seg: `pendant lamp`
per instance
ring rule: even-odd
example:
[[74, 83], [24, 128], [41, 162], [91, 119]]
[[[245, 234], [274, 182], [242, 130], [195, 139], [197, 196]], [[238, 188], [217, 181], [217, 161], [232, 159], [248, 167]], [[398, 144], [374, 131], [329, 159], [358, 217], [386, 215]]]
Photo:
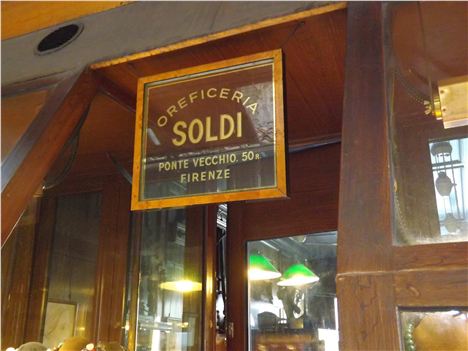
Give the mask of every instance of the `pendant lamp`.
[[248, 276], [249, 280], [253, 281], [260, 280], [268, 280], [278, 278], [281, 276], [281, 273], [277, 271], [277, 269], [273, 266], [269, 260], [262, 255], [256, 253], [249, 256], [249, 261]]
[[318, 281], [319, 277], [313, 272], [303, 264], [295, 264], [291, 266], [284, 272], [283, 279], [277, 283], [280, 286], [300, 286], [312, 283]]

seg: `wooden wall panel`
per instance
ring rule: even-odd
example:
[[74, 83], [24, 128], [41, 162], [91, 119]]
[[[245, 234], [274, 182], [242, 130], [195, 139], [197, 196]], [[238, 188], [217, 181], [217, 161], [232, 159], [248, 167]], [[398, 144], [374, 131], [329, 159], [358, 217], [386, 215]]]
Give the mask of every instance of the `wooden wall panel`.
[[336, 230], [337, 226], [340, 152], [340, 146], [336, 144], [289, 155], [289, 169], [288, 174], [290, 186], [289, 198], [270, 201], [248, 202], [243, 207], [243, 239], [248, 240], [256, 240], [272, 237], [305, 234], [319, 231]]
[[104, 186], [102, 196], [102, 213], [97, 271], [96, 276], [95, 309], [95, 323], [94, 327], [96, 340], [107, 342], [115, 341], [120, 343], [121, 338], [125, 292], [125, 287], [127, 271], [127, 260], [130, 225], [130, 190], [128, 184], [117, 178], [110, 178]]
[[342, 275], [337, 278], [337, 292], [339, 307], [340, 345], [340, 350], [345, 351], [367, 350], [371, 351], [398, 350], [399, 346], [397, 329], [394, 327], [397, 323], [396, 309], [394, 305], [393, 291], [392, 287], [393, 279], [391, 274], [378, 274], [372, 275], [364, 275], [346, 276]]

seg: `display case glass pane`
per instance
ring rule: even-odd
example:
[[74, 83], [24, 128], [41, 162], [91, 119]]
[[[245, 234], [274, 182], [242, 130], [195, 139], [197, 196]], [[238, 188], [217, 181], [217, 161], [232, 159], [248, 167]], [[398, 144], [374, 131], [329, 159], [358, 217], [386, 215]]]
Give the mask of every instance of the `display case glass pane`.
[[400, 321], [402, 350], [407, 351], [433, 351], [438, 350], [442, 351], [457, 350], [468, 350], [468, 308], [447, 308], [445, 309], [432, 309], [410, 310], [404, 309], [400, 310]]
[[336, 274], [336, 231], [318, 234], [294, 236], [247, 242], [249, 289], [248, 320], [249, 350], [255, 351], [298, 350], [317, 350], [329, 351], [338, 350], [338, 331], [337, 304], [335, 278]]
[[385, 51], [386, 77], [390, 141], [390, 158], [391, 162], [395, 237], [395, 244], [406, 245], [467, 241], [468, 237], [468, 67], [468, 45], [468, 9], [465, 3], [443, 2], [405, 2], [385, 5], [385, 24], [386, 28]]
[[147, 212], [143, 213], [141, 223], [140, 262], [136, 334], [136, 350], [144, 351], [148, 350], [155, 351], [171, 350], [186, 351], [197, 351], [202, 349], [201, 338], [203, 318], [202, 308], [203, 236], [201, 216], [184, 209]]
[[55, 348], [61, 343], [73, 336], [78, 336], [90, 340], [93, 336], [95, 289], [96, 272], [98, 253], [98, 244], [101, 208], [101, 193], [84, 193], [58, 197], [52, 248], [50, 260], [48, 291], [43, 328], [43, 344], [51, 349]]

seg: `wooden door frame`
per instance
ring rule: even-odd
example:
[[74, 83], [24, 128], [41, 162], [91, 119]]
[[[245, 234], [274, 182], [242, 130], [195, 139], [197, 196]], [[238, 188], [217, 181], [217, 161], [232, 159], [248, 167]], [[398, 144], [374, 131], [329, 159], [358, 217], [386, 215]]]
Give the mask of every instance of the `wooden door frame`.
[[386, 111], [385, 76], [383, 39], [385, 34], [384, 21], [385, 3], [356, 2], [348, 4], [348, 29], [344, 110], [342, 136], [342, 157], [340, 190], [337, 291], [339, 304], [340, 338], [341, 350], [400, 350], [398, 307], [468, 306], [468, 268], [468, 242], [407, 246], [394, 246], [393, 241], [393, 223], [389, 144], [389, 124]]

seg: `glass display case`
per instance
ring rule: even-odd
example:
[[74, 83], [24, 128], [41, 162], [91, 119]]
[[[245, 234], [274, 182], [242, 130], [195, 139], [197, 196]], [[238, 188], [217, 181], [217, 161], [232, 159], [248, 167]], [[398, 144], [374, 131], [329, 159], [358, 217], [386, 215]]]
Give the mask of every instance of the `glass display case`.
[[62, 196], [58, 196], [52, 247], [49, 266], [47, 295], [45, 307], [45, 315], [42, 330], [43, 330], [42, 343], [52, 349], [71, 337], [76, 336], [91, 340], [93, 335], [93, 318], [95, 310], [94, 302], [96, 293], [95, 282], [97, 271], [99, 232], [101, 209], [101, 193], [84, 193]]
[[[170, 350], [193, 351], [201, 349], [203, 318], [202, 306], [203, 294], [203, 232], [188, 215], [185, 209], [158, 210], [142, 214], [141, 221], [136, 230], [141, 232], [133, 235], [140, 235], [139, 258], [138, 302], [136, 316], [135, 344], [135, 350], [142, 351]], [[129, 341], [128, 329], [125, 337], [127, 346]], [[130, 294], [127, 298], [127, 304], [132, 304]], [[127, 313], [127, 326], [131, 316]]]
[[338, 334], [337, 303], [335, 282], [336, 270], [336, 232], [287, 237], [247, 242], [248, 257], [249, 300], [248, 324], [249, 332], [249, 350], [255, 351], [304, 350], [329, 351], [338, 350]]
[[385, 61], [390, 138], [391, 167], [393, 178], [393, 203], [395, 226], [395, 244], [406, 245], [468, 241], [468, 174], [467, 169], [468, 151], [468, 50], [465, 44], [468, 40], [467, 4], [448, 2], [406, 2], [386, 5]]

